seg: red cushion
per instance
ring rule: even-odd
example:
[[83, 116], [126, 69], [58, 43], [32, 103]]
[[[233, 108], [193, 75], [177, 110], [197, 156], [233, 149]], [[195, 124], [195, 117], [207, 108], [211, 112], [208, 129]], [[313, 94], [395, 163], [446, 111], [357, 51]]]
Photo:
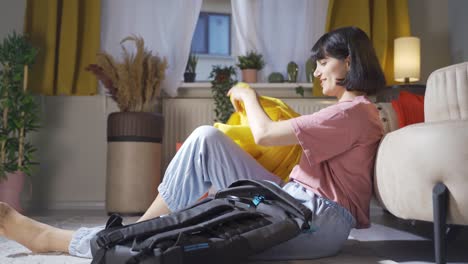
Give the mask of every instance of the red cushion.
[[392, 105], [397, 115], [399, 123], [399, 128], [412, 124], [424, 122], [424, 95], [418, 95], [405, 91], [401, 91], [398, 100], [392, 100]]

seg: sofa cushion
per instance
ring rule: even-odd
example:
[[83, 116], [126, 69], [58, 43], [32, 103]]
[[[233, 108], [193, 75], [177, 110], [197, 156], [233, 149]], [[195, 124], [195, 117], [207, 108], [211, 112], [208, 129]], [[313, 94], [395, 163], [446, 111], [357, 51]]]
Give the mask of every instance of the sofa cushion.
[[398, 100], [392, 100], [392, 105], [396, 113], [398, 120], [399, 128], [412, 124], [424, 122], [424, 95], [418, 95], [405, 91], [401, 91]]
[[398, 119], [394, 110], [391, 103], [387, 102], [378, 102], [380, 103], [376, 103], [376, 106], [379, 111], [380, 118], [384, 129], [384, 134], [391, 132], [399, 128], [398, 123]]

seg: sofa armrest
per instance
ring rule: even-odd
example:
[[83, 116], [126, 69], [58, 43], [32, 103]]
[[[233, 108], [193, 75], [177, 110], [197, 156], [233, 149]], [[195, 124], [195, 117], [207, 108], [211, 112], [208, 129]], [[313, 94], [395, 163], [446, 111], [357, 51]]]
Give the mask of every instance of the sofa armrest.
[[397, 130], [387, 134], [381, 141], [376, 158], [374, 188], [377, 199], [393, 214], [401, 218], [418, 220], [433, 221], [432, 208], [432, 188], [440, 181], [448, 187], [450, 194], [449, 202], [448, 223], [468, 225], [468, 195], [464, 194], [468, 187], [468, 120], [459, 120], [457, 121], [450, 121], [414, 124]]

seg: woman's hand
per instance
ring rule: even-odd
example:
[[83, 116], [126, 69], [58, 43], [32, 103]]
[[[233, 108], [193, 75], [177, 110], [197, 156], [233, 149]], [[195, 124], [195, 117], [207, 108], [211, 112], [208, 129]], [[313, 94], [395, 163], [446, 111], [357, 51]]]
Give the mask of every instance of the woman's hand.
[[247, 84], [242, 82], [240, 82], [234, 86], [229, 90], [227, 94], [230, 98], [231, 102], [234, 107], [235, 111], [238, 112], [242, 111], [244, 107], [242, 103], [247, 100], [252, 98], [256, 98], [257, 96], [256, 92]]

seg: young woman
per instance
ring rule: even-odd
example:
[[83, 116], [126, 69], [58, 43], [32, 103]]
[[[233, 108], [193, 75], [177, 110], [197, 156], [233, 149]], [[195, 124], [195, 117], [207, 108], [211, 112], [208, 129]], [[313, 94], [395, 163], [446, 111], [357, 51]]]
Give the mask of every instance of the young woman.
[[[338, 252], [347, 238], [352, 228], [365, 228], [369, 226], [369, 206], [372, 193], [372, 176], [376, 151], [383, 132], [377, 109], [366, 96], [385, 86], [385, 79], [371, 43], [366, 34], [356, 27], [346, 27], [324, 34], [312, 48], [312, 58], [317, 64], [314, 76], [319, 79], [324, 94], [338, 98], [337, 103], [313, 114], [277, 122], [271, 121], [259, 105], [256, 92], [252, 89], [234, 86], [228, 93], [235, 108], [243, 102], [256, 143], [266, 146], [300, 144], [303, 150], [302, 158], [290, 175], [290, 182], [285, 184], [277, 177], [262, 167], [230, 139], [213, 127], [205, 126], [196, 129], [186, 141], [168, 167], [159, 188], [159, 195], [139, 221], [150, 219], [188, 206], [204, 194], [212, 185], [218, 190], [241, 178], [270, 180], [282, 185], [284, 189], [313, 211], [315, 232], [300, 236], [276, 247], [266, 253], [281, 258], [307, 258], [328, 256]], [[80, 229], [76, 231], [62, 230], [39, 223], [18, 213], [5, 204], [0, 203], [0, 234], [18, 242], [35, 252], [60, 251], [83, 257], [91, 257], [89, 241], [102, 227]]]

